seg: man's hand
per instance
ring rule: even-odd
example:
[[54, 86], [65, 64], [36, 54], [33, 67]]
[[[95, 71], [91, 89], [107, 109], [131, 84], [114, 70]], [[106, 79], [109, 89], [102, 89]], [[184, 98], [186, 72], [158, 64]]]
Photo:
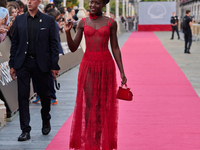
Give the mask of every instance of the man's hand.
[[55, 81], [59, 72], [59, 70], [51, 70], [52, 73], [54, 77], [54, 79]]
[[15, 80], [16, 78], [16, 70], [14, 68], [10, 68], [10, 74], [12, 79]]

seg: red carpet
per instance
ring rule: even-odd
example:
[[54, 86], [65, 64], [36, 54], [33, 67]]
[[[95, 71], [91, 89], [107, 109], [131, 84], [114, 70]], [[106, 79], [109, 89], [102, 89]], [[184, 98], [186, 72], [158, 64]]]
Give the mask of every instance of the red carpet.
[[[134, 99], [132, 102], [120, 101], [119, 118], [118, 150], [200, 150], [200, 100], [198, 96], [195, 92], [189, 81], [175, 62], [162, 45], [158, 38], [154, 34], [153, 32], [134, 32], [125, 43], [122, 49], [123, 60], [126, 73], [128, 80], [128, 86], [130, 86], [134, 94]], [[49, 150], [68, 150], [71, 119], [71, 116], [63, 126], [46, 149]], [[118, 74], [118, 83], [120, 83], [119, 72]]]

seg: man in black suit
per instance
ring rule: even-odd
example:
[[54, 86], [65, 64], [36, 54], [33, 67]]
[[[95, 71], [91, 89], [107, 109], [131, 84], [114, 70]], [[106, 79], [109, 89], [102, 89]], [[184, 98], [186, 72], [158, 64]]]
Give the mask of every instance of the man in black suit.
[[183, 30], [185, 42], [185, 48], [184, 53], [186, 54], [190, 54], [190, 49], [192, 42], [192, 35], [191, 26], [192, 26], [194, 22], [194, 18], [191, 18], [191, 12], [190, 10], [186, 10], [186, 16], [184, 16], [183, 21]]
[[10, 53], [10, 59], [9, 63], [11, 76], [14, 80], [17, 75], [18, 87], [18, 98], [19, 106], [20, 124], [22, 132], [17, 141], [25, 141], [30, 139], [30, 134], [31, 128], [29, 124], [30, 122], [29, 106], [30, 84], [30, 79], [33, 78], [38, 89], [38, 93], [41, 98], [41, 106], [42, 104], [41, 114], [43, 123], [42, 128], [42, 133], [45, 135], [49, 134], [51, 129], [50, 122], [51, 117], [50, 113], [50, 103], [49, 80], [49, 76], [50, 70], [53, 74], [55, 79], [58, 74], [59, 67], [58, 62], [59, 58], [58, 41], [56, 37], [55, 21], [53, 17], [45, 15], [38, 10], [38, 6], [42, 0], [27, 0], [28, 12], [22, 15], [16, 17], [14, 25], [14, 29], [13, 36]]
[[178, 37], [179, 40], [180, 38], [178, 30], [178, 16], [175, 15], [175, 12], [172, 13], [171, 21], [172, 31], [172, 35], [171, 40], [173, 40], [174, 36], [174, 31], [176, 30]]

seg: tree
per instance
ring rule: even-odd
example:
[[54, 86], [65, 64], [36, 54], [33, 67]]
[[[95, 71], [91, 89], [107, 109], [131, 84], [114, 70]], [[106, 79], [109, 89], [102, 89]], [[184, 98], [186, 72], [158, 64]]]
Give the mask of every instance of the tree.
[[[112, 13], [115, 15], [116, 14], [115, 10], [116, 12], [115, 7], [115, 0], [111, 0], [110, 2], [111, 12]], [[119, 15], [122, 15], [122, 3], [119, 2]]]

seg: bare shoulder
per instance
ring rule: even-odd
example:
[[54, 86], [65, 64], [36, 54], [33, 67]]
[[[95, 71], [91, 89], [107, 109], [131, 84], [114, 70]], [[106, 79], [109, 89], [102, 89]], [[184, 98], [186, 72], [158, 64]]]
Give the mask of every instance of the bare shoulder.
[[113, 29], [117, 28], [117, 24], [116, 20], [112, 19], [111, 24], [112, 22], [111, 27], [111, 28], [115, 28]]

